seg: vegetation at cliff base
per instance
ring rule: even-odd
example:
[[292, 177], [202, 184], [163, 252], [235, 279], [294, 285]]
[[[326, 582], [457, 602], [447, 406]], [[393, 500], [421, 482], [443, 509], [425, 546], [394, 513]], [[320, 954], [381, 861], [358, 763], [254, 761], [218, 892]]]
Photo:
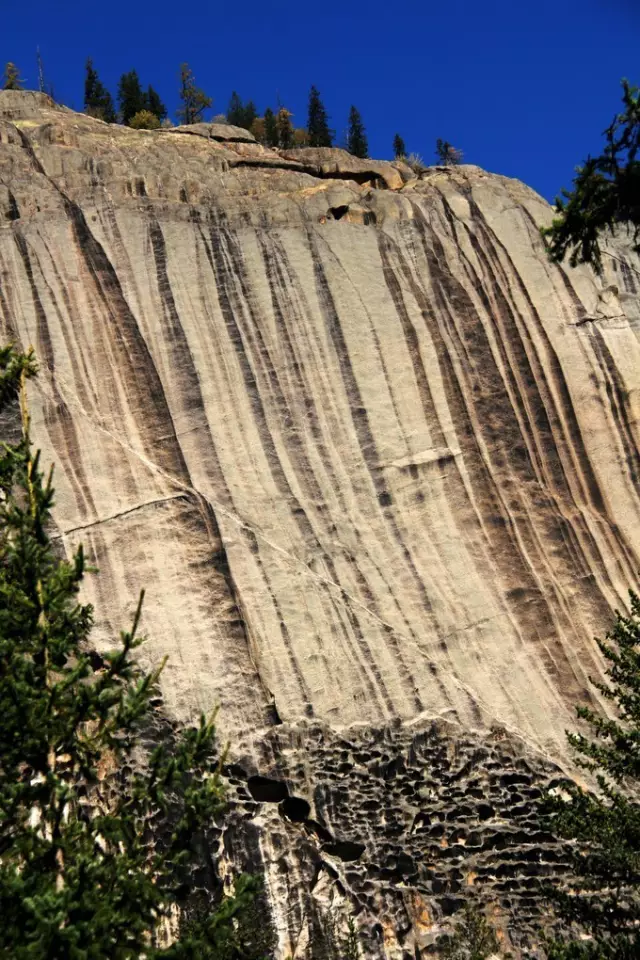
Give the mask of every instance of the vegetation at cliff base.
[[590, 263], [599, 274], [602, 270], [600, 241], [603, 233], [615, 234], [622, 228], [632, 233], [634, 249], [640, 253], [640, 120], [640, 90], [623, 79], [623, 109], [604, 132], [606, 146], [598, 157], [589, 157], [577, 171], [572, 191], [564, 190], [556, 200], [556, 215], [550, 227], [541, 229], [551, 260], [562, 263], [568, 253], [571, 266], [581, 263]]
[[568, 782], [562, 794], [549, 796], [546, 807], [552, 829], [559, 835], [576, 843], [571, 847], [575, 879], [571, 890], [557, 893], [554, 899], [565, 921], [591, 933], [592, 941], [575, 940], [553, 944], [549, 956], [555, 960], [638, 957], [640, 953], [640, 760], [640, 597], [630, 591], [630, 615], [617, 612], [613, 629], [597, 644], [607, 664], [607, 682], [591, 681], [596, 691], [614, 707], [615, 719], [584, 706], [577, 707], [577, 715], [590, 729], [590, 733], [569, 733], [568, 738], [580, 766], [595, 776], [597, 789], [587, 790]]
[[[193, 888], [191, 869], [206, 862], [207, 826], [223, 809], [223, 791], [212, 716], [178, 734], [165, 734], [154, 706], [162, 665], [147, 674], [136, 664], [142, 596], [131, 624], [111, 650], [100, 655], [89, 644], [94, 611], [77, 596], [87, 569], [82, 546], [66, 561], [51, 537], [51, 510], [54, 502], [53, 473], [43, 474], [39, 454], [32, 449], [25, 383], [37, 372], [33, 356], [8, 347], [0, 350], [0, 413], [19, 417], [23, 429], [16, 442], [2, 444], [0, 457], [0, 805], [0, 957], [15, 960], [140, 960], [146, 958], [231, 960], [252, 955], [250, 942], [238, 942], [248, 932], [239, 920], [252, 901], [255, 881], [240, 877], [233, 897], [207, 902], [199, 917], [171, 943], [175, 908], [187, 902]], [[152, 750], [144, 749], [150, 737], [157, 742]]]

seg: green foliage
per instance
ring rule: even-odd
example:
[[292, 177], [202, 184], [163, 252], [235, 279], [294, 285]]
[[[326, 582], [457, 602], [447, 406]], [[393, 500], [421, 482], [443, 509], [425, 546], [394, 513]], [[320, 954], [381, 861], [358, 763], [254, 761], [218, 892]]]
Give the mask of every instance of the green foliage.
[[244, 104], [236, 91], [233, 91], [230, 100], [226, 116], [228, 123], [248, 130], [252, 130], [252, 126], [258, 115], [255, 104], [251, 100]]
[[398, 132], [394, 135], [393, 145], [394, 155], [395, 159], [403, 159], [407, 156], [405, 143], [403, 139]]
[[562, 262], [568, 252], [571, 267], [581, 263], [590, 263], [599, 274], [602, 270], [600, 240], [602, 234], [608, 230], [613, 236], [621, 223], [633, 231], [634, 251], [640, 251], [640, 159], [637, 154], [640, 144], [640, 92], [623, 79], [623, 111], [617, 115], [604, 133], [606, 145], [602, 154], [594, 158], [588, 157], [583, 166], [578, 168], [571, 191], [563, 190], [561, 196], [556, 199], [556, 215], [550, 227], [541, 229], [551, 261]]
[[453, 936], [447, 939], [441, 947], [442, 956], [451, 960], [483, 960], [498, 951], [499, 944], [494, 931], [486, 918], [480, 910], [468, 904], [462, 912], [460, 921]]
[[441, 139], [437, 139], [436, 144], [436, 155], [440, 165], [449, 166], [459, 165], [462, 161], [463, 156], [462, 151], [455, 148], [447, 141]]
[[145, 109], [156, 117], [160, 124], [167, 118], [168, 112], [157, 91], [150, 85], [149, 85], [145, 94]]
[[134, 129], [145, 129], [150, 130], [160, 128], [161, 123], [158, 117], [153, 113], [146, 109], [141, 110], [132, 117], [129, 122], [129, 126]]
[[0, 448], [0, 789], [0, 957], [15, 960], [137, 960], [163, 958], [174, 960], [224, 960], [244, 956], [236, 922], [252, 899], [255, 882], [241, 877], [235, 895], [204, 911], [190, 931], [170, 946], [162, 946], [159, 925], [190, 891], [191, 870], [202, 858], [207, 825], [223, 806], [223, 788], [214, 750], [214, 718], [204, 718], [169, 743], [165, 737], [140, 763], [140, 734], [151, 727], [151, 698], [157, 695], [161, 667], [144, 674], [133, 657], [142, 640], [138, 635], [142, 596], [130, 630], [122, 632], [118, 646], [101, 657], [89, 648], [93, 609], [77, 599], [86, 568], [81, 546], [69, 561], [60, 558], [49, 537], [53, 499], [52, 470], [45, 479], [30, 441], [25, 381], [36, 373], [33, 355], [0, 349], [0, 410], [5, 412], [19, 394], [23, 431], [20, 441]]
[[630, 591], [630, 616], [617, 612], [614, 627], [598, 645], [607, 663], [607, 683], [590, 680], [602, 696], [616, 707], [617, 718], [610, 719], [583, 706], [577, 709], [578, 716], [590, 726], [592, 735], [569, 733], [568, 738], [576, 753], [578, 764], [596, 775], [597, 791], [587, 791], [572, 783], [566, 785], [566, 796], [549, 796], [544, 811], [551, 820], [550, 826], [560, 836], [576, 841], [572, 855], [578, 893], [562, 892], [556, 895], [559, 910], [565, 918], [588, 930], [595, 942], [556, 943], [552, 956], [556, 959], [582, 957], [637, 956], [640, 949], [640, 804], [637, 797], [640, 777], [640, 598]]
[[278, 125], [275, 114], [271, 108], [266, 108], [264, 116], [264, 129], [265, 142], [267, 146], [277, 147], [279, 143]]
[[180, 97], [182, 105], [177, 112], [178, 119], [184, 124], [193, 124], [202, 120], [203, 112], [212, 106], [213, 100], [205, 94], [203, 90], [195, 86], [195, 79], [187, 63], [182, 63], [180, 69]]
[[362, 118], [356, 107], [352, 105], [350, 109], [347, 142], [347, 149], [353, 156], [364, 159], [368, 157], [368, 143]]
[[292, 113], [284, 107], [280, 107], [276, 119], [279, 146], [284, 149], [288, 149], [294, 146], [294, 131], [291, 119]]
[[118, 101], [122, 123], [129, 126], [133, 117], [146, 109], [146, 98], [141, 86], [137, 72], [135, 70], [131, 70], [120, 77], [118, 88]]
[[331, 147], [333, 143], [334, 134], [328, 125], [328, 114], [321, 100], [319, 92], [315, 86], [312, 85], [309, 96], [307, 129], [309, 136], [309, 144], [313, 147]]
[[11, 62], [8, 62], [5, 67], [3, 82], [3, 89], [8, 90], [19, 90], [23, 89], [23, 82], [20, 76], [19, 70], [15, 64]]
[[88, 58], [85, 65], [85, 80], [84, 107], [87, 114], [110, 123], [117, 123], [117, 118], [112, 96], [101, 82], [90, 58]]

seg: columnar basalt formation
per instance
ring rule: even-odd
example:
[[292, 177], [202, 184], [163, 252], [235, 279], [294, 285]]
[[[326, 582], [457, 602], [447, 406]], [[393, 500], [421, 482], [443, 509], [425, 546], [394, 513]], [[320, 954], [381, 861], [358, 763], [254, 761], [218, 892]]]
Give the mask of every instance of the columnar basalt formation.
[[[610, 246], [602, 281], [586, 268], [566, 269], [548, 264], [537, 229], [550, 218], [550, 206], [523, 184], [470, 167], [432, 168], [418, 179], [405, 164], [361, 161], [336, 150], [269, 151], [238, 128], [210, 125], [137, 132], [58, 108], [42, 94], [0, 92], [0, 318], [3, 335], [35, 346], [42, 370], [32, 390], [35, 439], [56, 467], [58, 533], [66, 549], [82, 541], [101, 573], [87, 585], [98, 619], [98, 644], [107, 644], [130, 615], [141, 586], [146, 588], [147, 659], [171, 658], [162, 678], [166, 710], [180, 723], [219, 702], [222, 735], [231, 739], [243, 777], [274, 776], [265, 766], [281, 764], [289, 793], [311, 805], [296, 829], [302, 838], [309, 817], [319, 825], [315, 857], [331, 865], [335, 843], [364, 844], [369, 859], [352, 884], [340, 881], [371, 930], [377, 910], [387, 957], [403, 957], [403, 942], [425, 951], [473, 872], [475, 888], [488, 870], [504, 909], [517, 858], [466, 853], [492, 848], [491, 822], [477, 827], [476, 807], [529, 803], [536, 780], [566, 761], [564, 736], [577, 699], [593, 700], [586, 678], [603, 672], [593, 637], [604, 630], [639, 570], [640, 267], [623, 242]], [[430, 805], [431, 760], [408, 741], [443, 722], [452, 757], [477, 752], [478, 773], [457, 782], [453, 758], [444, 774], [475, 795], [440, 835], [440, 862], [430, 846], [439, 820]], [[383, 763], [412, 769], [402, 802], [389, 796], [388, 818], [357, 782]], [[284, 885], [273, 880], [271, 901], [283, 955], [312, 956], [304, 938], [293, 945]], [[489, 731], [499, 728], [520, 759], [503, 772]], [[520, 801], [509, 801], [503, 777], [528, 777]], [[269, 832], [256, 812], [257, 849], [269, 860]], [[475, 837], [457, 866], [457, 829]], [[337, 761], [342, 737], [364, 756]], [[466, 805], [441, 784], [434, 803]], [[313, 730], [339, 745], [329, 758]], [[286, 895], [313, 901], [312, 877], [307, 887]], [[342, 797], [363, 797], [357, 818]]]

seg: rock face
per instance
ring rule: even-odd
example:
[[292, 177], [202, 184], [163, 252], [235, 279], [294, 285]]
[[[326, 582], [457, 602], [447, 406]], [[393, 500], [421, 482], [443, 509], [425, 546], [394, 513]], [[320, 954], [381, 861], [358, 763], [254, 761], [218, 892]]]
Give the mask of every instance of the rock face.
[[[506, 815], [522, 804], [525, 820], [535, 781], [565, 762], [564, 728], [573, 724], [573, 704], [589, 697], [585, 678], [603, 670], [592, 637], [605, 629], [640, 569], [638, 262], [620, 244], [610, 249], [603, 282], [586, 269], [564, 270], [547, 263], [537, 229], [551, 214], [547, 204], [523, 184], [470, 167], [432, 169], [416, 180], [404, 165], [356, 160], [340, 151], [267, 151], [244, 131], [206, 123], [193, 130], [131, 131], [56, 107], [42, 94], [4, 92], [0, 94], [0, 320], [3, 336], [35, 345], [42, 371], [32, 391], [35, 439], [56, 468], [58, 534], [69, 551], [81, 540], [101, 571], [88, 587], [98, 618], [98, 642], [106, 645], [129, 616], [141, 587], [146, 587], [147, 658], [171, 657], [163, 678], [166, 710], [181, 723], [220, 702], [220, 728], [234, 746], [239, 818], [267, 872], [281, 956], [309, 957], [324, 886], [355, 909], [374, 956], [420, 956], [470, 883], [507, 910], [516, 903], [527, 917], [526, 843]], [[249, 797], [248, 776], [282, 780], [308, 807], [266, 806]], [[491, 739], [498, 727], [507, 745], [498, 749]], [[440, 803], [459, 811], [436, 819]]]

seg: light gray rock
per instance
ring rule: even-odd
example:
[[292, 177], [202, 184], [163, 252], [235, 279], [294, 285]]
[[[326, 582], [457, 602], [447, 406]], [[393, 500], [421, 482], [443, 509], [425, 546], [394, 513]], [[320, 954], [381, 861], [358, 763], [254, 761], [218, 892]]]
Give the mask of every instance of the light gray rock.
[[[603, 283], [588, 270], [549, 265], [537, 229], [552, 215], [549, 205], [521, 183], [471, 167], [429, 169], [422, 179], [407, 179], [397, 165], [357, 160], [340, 151], [270, 151], [256, 144], [168, 130], [136, 131], [61, 109], [39, 94], [2, 92], [0, 96], [0, 324], [2, 336], [35, 346], [42, 372], [31, 388], [35, 440], [56, 467], [56, 521], [67, 550], [81, 541], [101, 572], [86, 585], [97, 614], [97, 643], [106, 647], [130, 617], [141, 587], [145, 588], [146, 661], [170, 658], [162, 679], [166, 710], [181, 723], [220, 702], [220, 736], [232, 739], [239, 781], [280, 764], [294, 792], [327, 782], [307, 722], [357, 742], [359, 725], [391, 739], [389, 761], [408, 749], [411, 730], [444, 718], [465, 742], [483, 743], [497, 727], [544, 779], [552, 762], [566, 765], [565, 729], [574, 723], [574, 704], [587, 696], [587, 677], [604, 669], [592, 636], [603, 633], [640, 569], [638, 260], [622, 244], [611, 246]], [[331, 855], [285, 818], [280, 827], [295, 853], [280, 855], [257, 812], [251, 848], [265, 868], [283, 958], [299, 933], [296, 957], [306, 956], [314, 896], [351, 904], [368, 930], [382, 917], [386, 957], [428, 946], [447, 918], [424, 878], [381, 881], [362, 899], [358, 879], [331, 872]], [[307, 854], [327, 864], [322, 885], [296, 887], [294, 860]], [[391, 835], [381, 819], [368, 843], [366, 864], [382, 866]], [[346, 834], [347, 819], [326, 814], [325, 829]], [[345, 769], [342, 790], [358, 793], [357, 776]], [[282, 873], [288, 862], [293, 877], [287, 904]], [[459, 749], [453, 733], [441, 750]]]

